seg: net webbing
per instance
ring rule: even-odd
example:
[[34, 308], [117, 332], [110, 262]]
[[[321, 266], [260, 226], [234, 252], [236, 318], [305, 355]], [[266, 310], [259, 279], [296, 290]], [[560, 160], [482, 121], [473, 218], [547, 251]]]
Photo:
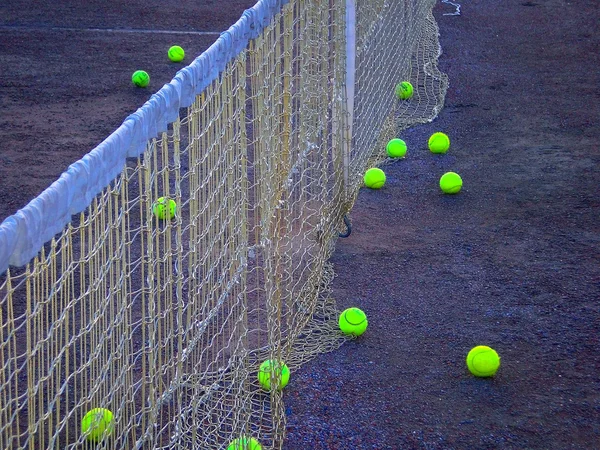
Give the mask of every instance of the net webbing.
[[[328, 288], [334, 272], [328, 262], [343, 221], [358, 191], [365, 168], [384, 160], [385, 142], [407, 126], [433, 119], [441, 107], [448, 81], [435, 67], [439, 51], [436, 25], [431, 14], [432, 1], [357, 0], [355, 39], [356, 72], [353, 89], [346, 89], [347, 13], [345, 0], [296, 0], [288, 2], [267, 26], [160, 136], [148, 142], [145, 153], [129, 160], [123, 172], [24, 268], [13, 268], [0, 278], [0, 448], [222, 449], [239, 436], [253, 436], [265, 448], [281, 448], [286, 427], [282, 391], [262, 389], [257, 378], [258, 366], [267, 359], [284, 361], [293, 371], [316, 354], [336, 349], [345, 339], [337, 330], [337, 310]], [[106, 408], [114, 414], [114, 429], [93, 443], [81, 428], [82, 417], [93, 408]], [[158, 198], [174, 199], [176, 206], [174, 219], [161, 219], [152, 212]], [[400, 102], [393, 96], [396, 82], [411, 80], [416, 94], [410, 102]], [[353, 97], [354, 111], [348, 111], [348, 97]]]

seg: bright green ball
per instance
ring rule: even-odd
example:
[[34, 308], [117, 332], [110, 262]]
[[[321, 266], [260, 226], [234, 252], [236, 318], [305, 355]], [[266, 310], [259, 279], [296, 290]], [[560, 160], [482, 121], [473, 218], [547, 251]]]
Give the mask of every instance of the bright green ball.
[[256, 439], [243, 436], [234, 440], [228, 445], [227, 450], [261, 450], [262, 448], [259, 442]]
[[99, 443], [104, 437], [110, 436], [114, 429], [114, 418], [113, 414], [110, 410], [103, 408], [95, 408], [86, 413], [81, 422], [81, 432], [85, 435], [87, 435], [87, 439], [91, 442]]
[[398, 99], [405, 100], [412, 98], [414, 90], [412, 85], [411, 83], [407, 81], [403, 81], [403, 82], [397, 84], [395, 88], [395, 95], [396, 95]]
[[183, 48], [181, 46], [175, 45], [176, 46], [171, 46], [168, 51], [168, 58], [173, 62], [180, 62], [184, 60], [185, 56], [185, 52]]
[[428, 146], [431, 152], [437, 154], [445, 154], [448, 150], [450, 146], [450, 141], [449, 137], [445, 134], [441, 132], [436, 132], [430, 136], [428, 142]]
[[367, 170], [364, 176], [364, 183], [366, 187], [373, 189], [380, 189], [384, 185], [386, 181], [386, 176], [382, 169], [376, 168], [372, 168]]
[[342, 332], [347, 335], [360, 336], [365, 332], [368, 326], [368, 321], [365, 313], [360, 309], [355, 307], [351, 307], [342, 312], [339, 317], [339, 327]]
[[275, 387], [278, 391], [282, 389], [288, 384], [290, 377], [290, 371], [288, 367], [285, 363], [272, 360], [266, 360], [259, 366], [258, 379], [260, 384], [265, 390], [270, 391], [272, 387], [271, 382], [272, 381], [276, 382]]
[[481, 377], [490, 377], [495, 375], [500, 365], [500, 358], [495, 350], [487, 346], [477, 346], [472, 349], [469, 352], [466, 359], [466, 363], [469, 370], [474, 376]]
[[157, 218], [162, 220], [167, 219], [171, 219], [175, 217], [176, 211], [176, 202], [172, 199], [161, 197], [153, 203], [152, 209], [153, 213]]
[[443, 192], [447, 194], [454, 194], [458, 193], [461, 189], [463, 184], [462, 179], [457, 173], [453, 172], [446, 172], [440, 179], [440, 187]]
[[133, 73], [132, 77], [132, 81], [135, 86], [140, 87], [146, 87], [149, 85], [150, 79], [149, 74], [146, 72], [142, 70], [138, 70]]
[[395, 138], [389, 141], [386, 148], [388, 156], [395, 158], [401, 158], [405, 157], [407, 150], [407, 146], [404, 140], [397, 138]]

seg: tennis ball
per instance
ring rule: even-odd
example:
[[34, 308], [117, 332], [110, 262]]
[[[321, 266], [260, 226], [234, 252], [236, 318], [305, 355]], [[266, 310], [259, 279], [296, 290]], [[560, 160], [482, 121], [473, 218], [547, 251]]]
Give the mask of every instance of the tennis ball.
[[138, 70], [133, 73], [132, 77], [132, 81], [135, 86], [140, 87], [147, 87], [150, 81], [150, 77], [149, 77], [148, 73], [142, 70]]
[[259, 382], [264, 389], [268, 391], [271, 390], [271, 382], [274, 381], [276, 389], [281, 390], [289, 383], [290, 373], [289, 369], [285, 363], [274, 360], [265, 360], [260, 366], [258, 374], [258, 378]]
[[185, 56], [185, 52], [183, 48], [177, 45], [173, 46], [171, 46], [168, 51], [168, 58], [173, 62], [180, 62], [184, 60]]
[[339, 326], [342, 332], [347, 335], [360, 336], [366, 331], [368, 325], [368, 321], [365, 313], [360, 309], [355, 307], [351, 307], [342, 312], [339, 317]]
[[403, 82], [397, 84], [395, 88], [395, 94], [397, 98], [403, 100], [410, 99], [413, 95], [414, 90], [412, 85], [411, 83], [407, 81], [403, 81]]
[[380, 189], [384, 185], [386, 180], [386, 176], [382, 169], [376, 168], [372, 168], [367, 170], [364, 176], [364, 185], [372, 189]]
[[428, 144], [429, 148], [432, 153], [439, 154], [445, 154], [448, 150], [450, 146], [450, 142], [449, 137], [445, 134], [441, 132], [436, 132], [429, 137]]
[[472, 374], [478, 377], [491, 377], [496, 373], [500, 365], [500, 358], [496, 351], [487, 346], [477, 346], [472, 349], [469, 352], [466, 359], [466, 363], [469, 370]]
[[114, 418], [113, 414], [110, 410], [103, 408], [95, 408], [86, 413], [81, 422], [81, 432], [86, 435], [88, 440], [92, 442], [100, 442], [105, 437], [111, 434], [114, 428]]
[[396, 158], [401, 158], [405, 156], [407, 151], [407, 146], [404, 140], [398, 138], [394, 138], [388, 142], [386, 149], [389, 157]]
[[227, 450], [261, 450], [262, 448], [259, 442], [256, 439], [243, 436], [234, 440], [228, 445]]
[[440, 179], [439, 183], [442, 191], [447, 194], [454, 194], [458, 193], [461, 189], [462, 185], [462, 178], [457, 173], [453, 172], [446, 172]]
[[152, 210], [154, 215], [158, 218], [162, 220], [167, 219], [171, 219], [175, 217], [176, 209], [176, 203], [173, 199], [169, 199], [165, 197], [161, 197], [153, 203]]

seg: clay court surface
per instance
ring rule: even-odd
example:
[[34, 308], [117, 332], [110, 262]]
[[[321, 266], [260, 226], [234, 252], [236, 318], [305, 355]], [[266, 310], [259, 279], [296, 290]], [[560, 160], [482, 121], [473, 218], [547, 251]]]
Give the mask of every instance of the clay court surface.
[[[354, 230], [349, 238], [338, 241], [333, 261], [337, 276], [332, 290], [340, 309], [358, 305], [368, 314], [370, 326], [364, 336], [310, 362], [294, 373], [286, 392], [287, 449], [600, 449], [600, 146], [600, 46], [598, 2], [557, 0], [489, 2], [473, 0], [463, 3], [460, 16], [442, 15], [455, 9], [440, 2], [435, 9], [443, 52], [438, 65], [451, 79], [444, 109], [434, 122], [409, 129], [401, 135], [410, 148], [406, 160], [383, 165], [389, 180], [381, 191], [362, 190], [351, 215]], [[25, 0], [11, 0], [0, 7], [0, 220], [15, 212], [47, 187], [72, 163], [101, 142], [183, 66], [167, 61], [167, 48], [176, 43], [186, 48], [188, 63], [219, 36], [196, 32], [219, 32], [228, 28], [253, 1], [132, 1], [128, 2], [58, 1], [34, 8]], [[480, 344], [494, 346], [503, 361], [494, 379], [476, 379], [468, 374], [463, 360], [470, 347]], [[449, 170], [462, 174], [464, 190], [456, 196], [442, 196], [437, 185], [440, 175]], [[445, 156], [431, 155], [426, 148], [427, 137], [435, 131], [446, 131], [453, 142]], [[131, 72], [146, 69], [152, 77], [149, 89], [136, 89], [130, 83]]]
[[[16, 212], [57, 179], [68, 166], [94, 148], [119, 126], [127, 116], [145, 103], [151, 95], [172, 79], [178, 71], [207, 48], [256, 1], [251, 0], [203, 1], [136, 1], [118, 2], [65, 0], [37, 2], [34, 9], [27, 0], [11, 0], [0, 5], [0, 124], [0, 167], [1, 191], [0, 221]], [[152, 79], [147, 89], [136, 89], [131, 82], [132, 73], [139, 69], [147, 71]], [[170, 45], [180, 45], [187, 51], [186, 60], [179, 64], [170, 62], [166, 56]]]

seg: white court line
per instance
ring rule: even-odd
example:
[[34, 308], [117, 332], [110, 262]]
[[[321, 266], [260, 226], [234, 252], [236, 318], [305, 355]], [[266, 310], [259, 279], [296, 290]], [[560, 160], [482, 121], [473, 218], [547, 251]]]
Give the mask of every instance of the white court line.
[[42, 26], [38, 27], [12, 25], [0, 25], [0, 30], [7, 31], [54, 31], [97, 32], [122, 33], [133, 34], [176, 34], [199, 35], [203, 35], [216, 36], [221, 35], [221, 32], [209, 31], [194, 31], [172, 30], [161, 30], [139, 29], [124, 29], [102, 28], [83, 28], [61, 27], [46, 27]]

